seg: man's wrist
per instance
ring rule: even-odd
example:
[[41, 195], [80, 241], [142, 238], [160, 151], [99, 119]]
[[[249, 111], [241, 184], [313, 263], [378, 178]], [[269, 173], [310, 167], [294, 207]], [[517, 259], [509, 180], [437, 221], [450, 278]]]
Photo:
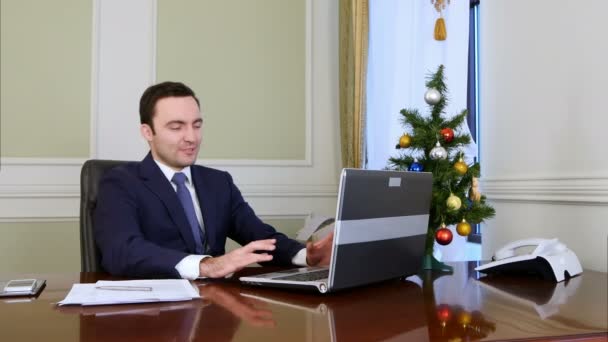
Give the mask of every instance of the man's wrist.
[[199, 265], [199, 278], [212, 278], [211, 265], [213, 257], [209, 256], [206, 256], [200, 260]]
[[175, 267], [181, 278], [193, 280], [199, 277], [200, 269], [200, 261], [204, 258], [209, 256], [199, 255], [188, 255], [178, 263]]

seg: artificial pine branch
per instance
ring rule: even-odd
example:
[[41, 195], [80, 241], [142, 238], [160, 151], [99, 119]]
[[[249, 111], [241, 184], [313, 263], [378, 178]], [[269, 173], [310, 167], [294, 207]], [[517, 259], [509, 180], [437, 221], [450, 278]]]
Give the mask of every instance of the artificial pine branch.
[[416, 126], [420, 126], [425, 124], [425, 119], [419, 114], [418, 110], [414, 109], [403, 109], [399, 112], [405, 117], [401, 119], [404, 125], [410, 125], [414, 127]]
[[469, 112], [465, 109], [459, 114], [450, 119], [445, 121], [444, 123], [444, 127], [448, 127], [454, 129], [455, 129], [461, 125], [465, 120], [468, 113]]
[[429, 76], [427, 82], [425, 83], [427, 88], [434, 88], [438, 90], [442, 93], [446, 93], [447, 92], [447, 88], [444, 82], [444, 66], [440, 65], [438, 68], [437, 72]]
[[439, 119], [441, 114], [444, 110], [448, 103], [447, 95], [448, 93], [447, 87], [444, 82], [444, 66], [440, 65], [436, 73], [429, 76], [426, 84], [427, 88], [433, 88], [439, 91], [442, 96], [440, 100], [437, 104], [431, 106], [431, 118], [435, 119]]

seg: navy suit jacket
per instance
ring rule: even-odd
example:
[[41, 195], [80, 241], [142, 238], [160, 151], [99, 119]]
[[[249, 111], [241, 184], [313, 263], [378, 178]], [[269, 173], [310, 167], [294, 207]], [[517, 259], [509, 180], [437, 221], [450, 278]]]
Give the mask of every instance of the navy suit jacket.
[[[180, 277], [175, 267], [178, 262], [195, 251], [195, 243], [186, 215], [174, 189], [149, 153], [143, 161], [130, 163], [109, 170], [100, 180], [97, 204], [94, 215], [94, 230], [97, 245], [100, 249], [102, 267], [111, 274], [138, 277]], [[280, 233], [260, 220], [244, 199], [227, 172], [200, 166], [194, 164], [191, 168], [192, 181], [200, 204], [208, 247], [206, 254], [216, 256], [224, 254], [227, 236], [242, 245], [256, 240], [273, 238], [277, 240], [275, 251], [271, 252], [273, 260], [267, 264], [291, 265], [291, 260], [304, 246]]]

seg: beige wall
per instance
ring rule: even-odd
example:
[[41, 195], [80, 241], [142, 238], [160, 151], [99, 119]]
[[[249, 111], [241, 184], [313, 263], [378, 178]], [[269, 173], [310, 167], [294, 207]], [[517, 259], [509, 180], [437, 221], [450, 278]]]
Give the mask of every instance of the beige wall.
[[34, 222], [0, 223], [0, 268], [0, 273], [29, 273], [80, 272], [80, 246], [78, 222], [74, 220], [62, 222]]
[[306, 51], [306, 0], [239, 0], [217, 1], [183, 0], [174, 1], [160, 0], [158, 4], [157, 51], [157, 81], [178, 80], [189, 84], [197, 93], [202, 103], [205, 121], [203, 143], [200, 156], [207, 159], [304, 159], [306, 123], [305, 119]]
[[[157, 47], [157, 80], [181, 80], [192, 86], [202, 100], [206, 123], [202, 154], [206, 159], [251, 159], [300, 160], [305, 158], [306, 130], [306, 1], [265, 0], [260, 2], [242, 0], [222, 1], [161, 1], [158, 6]], [[1, 2], [1, 74], [1, 157], [42, 157], [55, 158], [88, 157], [90, 136], [92, 55], [93, 44], [91, 40], [93, 23], [92, 1], [60, 0], [52, 2], [37, 0], [6, 0]], [[136, 122], [136, 112], [129, 119]], [[133, 139], [138, 139], [138, 133], [133, 131]]]
[[[179, 1], [119, 0], [87, 1], [1, 0], [1, 86], [0, 233], [0, 272], [67, 272], [80, 270], [78, 219], [80, 187], [79, 174], [83, 160], [91, 158], [139, 160], [148, 151], [139, 135], [137, 110], [140, 93], [158, 78], [179, 79], [192, 84], [202, 101], [206, 123], [200, 164], [229, 171], [245, 197], [260, 216], [266, 218], [291, 237], [309, 214], [331, 215], [335, 209], [339, 163], [337, 108], [337, 1], [299, 0], [288, 3], [276, 0], [250, 1]], [[190, 24], [190, 32], [182, 30]]]
[[90, 106], [92, 5], [91, 1], [71, 0], [43, 1], [39, 0], [1, 0], [0, 5], [0, 44], [0, 119], [1, 157], [87, 157], [89, 152], [89, 130]]

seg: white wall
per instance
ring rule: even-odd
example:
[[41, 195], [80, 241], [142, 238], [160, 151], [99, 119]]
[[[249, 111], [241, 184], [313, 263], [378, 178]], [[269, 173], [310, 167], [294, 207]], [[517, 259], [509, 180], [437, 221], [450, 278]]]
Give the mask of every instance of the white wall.
[[608, 40], [605, 19], [608, 8], [608, 2], [602, 0], [556, 1], [493, 0], [480, 3], [480, 110], [482, 189], [497, 211], [496, 217], [483, 226], [482, 257], [487, 258], [502, 244], [517, 239], [530, 237], [559, 238], [574, 250], [584, 267], [607, 272], [608, 214], [608, 153], [605, 146], [608, 123], [608, 110], [604, 101], [608, 82]]

